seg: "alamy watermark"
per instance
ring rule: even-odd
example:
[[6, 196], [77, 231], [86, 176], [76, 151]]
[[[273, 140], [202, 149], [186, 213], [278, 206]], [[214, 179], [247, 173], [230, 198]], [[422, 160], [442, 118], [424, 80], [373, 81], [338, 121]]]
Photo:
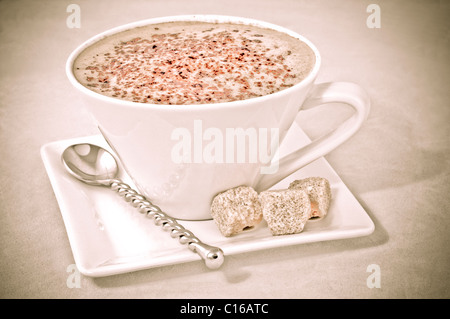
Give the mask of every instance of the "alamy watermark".
[[81, 274], [78, 269], [76, 265], [77, 264], [71, 264], [66, 268], [66, 272], [70, 273], [69, 274], [66, 281], [66, 284], [68, 288], [81, 288]]
[[66, 26], [71, 29], [76, 28], [81, 28], [81, 9], [79, 5], [77, 4], [71, 4], [67, 6], [66, 11], [66, 12], [71, 14], [66, 18]]
[[377, 4], [371, 4], [367, 6], [366, 12], [371, 14], [367, 17], [366, 23], [367, 27], [372, 29], [375, 28], [381, 28], [381, 9], [379, 5]]
[[171, 139], [177, 142], [172, 146], [171, 157], [173, 162], [178, 164], [185, 163], [260, 163], [261, 165], [260, 174], [272, 174], [277, 172], [278, 168], [277, 152], [279, 145], [279, 128], [273, 128], [226, 128], [225, 131], [214, 127], [203, 128], [203, 120], [194, 120], [192, 130], [184, 127], [176, 128], [172, 132]]
[[375, 264], [371, 264], [367, 266], [366, 272], [372, 273], [367, 277], [366, 283], [368, 288], [372, 289], [373, 288], [381, 288], [381, 269], [379, 265]]

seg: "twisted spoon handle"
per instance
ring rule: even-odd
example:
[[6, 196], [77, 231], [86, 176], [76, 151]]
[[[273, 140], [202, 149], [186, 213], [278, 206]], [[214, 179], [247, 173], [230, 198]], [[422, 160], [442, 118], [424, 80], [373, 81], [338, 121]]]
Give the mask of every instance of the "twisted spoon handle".
[[171, 238], [178, 238], [181, 244], [187, 244], [189, 249], [201, 256], [208, 268], [212, 269], [216, 269], [220, 267], [224, 260], [224, 252], [219, 248], [208, 245], [199, 240], [193, 233], [177, 222], [177, 220], [162, 212], [158, 206], [154, 205], [143, 196], [133, 189], [127, 184], [118, 179], [112, 179], [109, 184], [110, 188], [115, 191], [128, 202], [139, 210], [140, 213], [146, 214], [147, 217], [154, 219], [155, 224], [161, 226], [164, 230], [170, 232]]

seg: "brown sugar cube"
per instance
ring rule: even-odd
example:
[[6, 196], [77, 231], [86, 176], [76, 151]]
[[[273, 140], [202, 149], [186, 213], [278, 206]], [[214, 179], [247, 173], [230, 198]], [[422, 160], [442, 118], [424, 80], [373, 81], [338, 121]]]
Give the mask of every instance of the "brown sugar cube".
[[300, 233], [303, 229], [305, 224], [309, 218], [311, 209], [311, 204], [308, 195], [302, 191], [285, 189], [287, 190], [269, 191], [261, 192], [259, 196], [263, 212], [263, 217], [267, 223], [272, 235], [280, 235]]
[[327, 213], [330, 206], [331, 196], [331, 191], [329, 182], [327, 179], [320, 177], [312, 177], [304, 179], [294, 181], [289, 185], [288, 189], [293, 189], [302, 190], [307, 193], [310, 199], [311, 203], [311, 214], [310, 218], [320, 218], [324, 217]]
[[253, 227], [259, 223], [262, 219], [262, 213], [261, 206], [258, 199], [258, 193], [253, 188], [245, 186], [238, 186], [240, 187], [233, 188], [216, 195], [211, 205], [211, 215], [215, 221], [221, 233], [225, 236], [231, 236], [239, 233], [248, 228]]

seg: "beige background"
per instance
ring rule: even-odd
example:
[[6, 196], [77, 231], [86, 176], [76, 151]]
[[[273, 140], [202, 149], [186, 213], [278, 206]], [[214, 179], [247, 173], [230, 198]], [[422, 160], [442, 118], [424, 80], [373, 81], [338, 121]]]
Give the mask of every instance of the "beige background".
[[[450, 291], [449, 204], [450, 68], [449, 1], [296, 1], [292, 0], [160, 1], [4, 1], [0, 2], [0, 253], [0, 298], [105, 298], [110, 297], [173, 298], [450, 298]], [[215, 13], [250, 17], [278, 24], [303, 34], [316, 44], [324, 59], [318, 82], [340, 80], [357, 82], [366, 89], [372, 98], [372, 111], [363, 128], [350, 140], [330, 154], [326, 158], [375, 222], [376, 231], [367, 237], [286, 247], [230, 256], [219, 271], [208, 271], [200, 261], [96, 279], [81, 277], [81, 288], [68, 288], [66, 268], [74, 262], [57, 202], [39, 154], [40, 147], [46, 143], [69, 138], [98, 134], [96, 127], [81, 107], [81, 98], [70, 85], [64, 74], [64, 64], [71, 51], [90, 36], [118, 25], [150, 17], [194, 13]], [[312, 138], [319, 135], [324, 125], [333, 125], [349, 111], [344, 105], [327, 105], [321, 111], [320, 121], [313, 113], [298, 120]], [[71, 29], [66, 26], [67, 7], [72, 2], [81, 6], [81, 29]], [[371, 29], [366, 26], [367, 6], [373, 2], [381, 7], [381, 29]], [[368, 288], [366, 284], [369, 264], [379, 264], [381, 273], [381, 288]], [[325, 120], [335, 114], [334, 108], [340, 115], [334, 120]]]

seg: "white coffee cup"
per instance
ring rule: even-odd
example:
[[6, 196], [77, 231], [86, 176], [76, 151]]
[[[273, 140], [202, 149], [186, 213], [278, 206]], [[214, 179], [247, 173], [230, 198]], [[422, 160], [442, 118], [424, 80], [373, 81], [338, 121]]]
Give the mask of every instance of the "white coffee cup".
[[[343, 82], [314, 84], [321, 64], [321, 57], [316, 47], [304, 37], [283, 27], [252, 19], [215, 15], [190, 15], [149, 19], [121, 26], [96, 35], [75, 49], [68, 59], [65, 70], [70, 81], [86, 98], [86, 106], [97, 122], [101, 132], [115, 152], [140, 192], [165, 212], [175, 218], [191, 220], [210, 219], [210, 204], [215, 195], [227, 189], [241, 185], [253, 186], [258, 192], [267, 189], [297, 170], [318, 158], [324, 156], [352, 136], [361, 126], [369, 114], [370, 102], [365, 91], [356, 84]], [[308, 44], [315, 54], [316, 61], [312, 71], [306, 78], [294, 86], [269, 95], [238, 101], [197, 105], [163, 105], [138, 103], [105, 96], [90, 90], [78, 82], [73, 73], [73, 64], [77, 56], [87, 47], [112, 34], [145, 25], [171, 21], [231, 22], [269, 28], [288, 34]], [[299, 145], [297, 150], [282, 158], [272, 158], [270, 162], [265, 156], [253, 156], [249, 148], [255, 133], [258, 143], [265, 139], [265, 144], [257, 144], [266, 149], [264, 155], [274, 155], [276, 147], [280, 144], [296, 118], [299, 111], [332, 102], [346, 103], [354, 107], [354, 114], [329, 134], [306, 145]], [[240, 133], [249, 141], [244, 154], [228, 154], [233, 148], [226, 149], [230, 142], [227, 138], [241, 138]], [[222, 159], [208, 156], [208, 147], [212, 147], [213, 139], [215, 148], [223, 146]], [[190, 137], [191, 156], [178, 156], [184, 144]], [[234, 151], [238, 150], [238, 141], [234, 139]], [[184, 139], [183, 135], [190, 135]]]

